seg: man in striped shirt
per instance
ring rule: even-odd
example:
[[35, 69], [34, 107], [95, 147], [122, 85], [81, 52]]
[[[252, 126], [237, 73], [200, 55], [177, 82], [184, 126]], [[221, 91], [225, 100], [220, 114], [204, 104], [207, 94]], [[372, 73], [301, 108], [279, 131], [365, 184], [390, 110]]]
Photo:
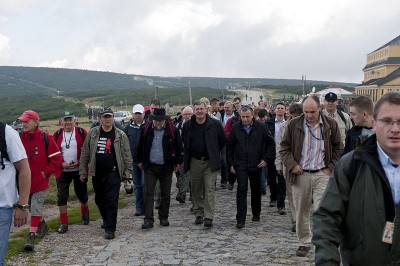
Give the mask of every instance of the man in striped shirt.
[[319, 203], [327, 185], [329, 177], [343, 150], [340, 132], [337, 122], [333, 119], [322, 114], [320, 102], [317, 96], [307, 96], [303, 102], [303, 115], [290, 121], [281, 143], [281, 148], [280, 153], [282, 157], [284, 165], [289, 169], [289, 181], [292, 185], [293, 193], [293, 199], [296, 211], [296, 232], [301, 244], [295, 254], [302, 257], [306, 256], [311, 247], [310, 212], [311, 204], [314, 204], [314, 211], [318, 208]]

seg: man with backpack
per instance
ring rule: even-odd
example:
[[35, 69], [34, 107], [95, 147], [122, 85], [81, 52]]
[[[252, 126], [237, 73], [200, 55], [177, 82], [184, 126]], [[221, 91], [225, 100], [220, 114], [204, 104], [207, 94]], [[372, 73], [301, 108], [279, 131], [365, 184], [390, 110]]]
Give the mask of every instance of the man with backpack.
[[34, 247], [34, 239], [36, 236], [43, 237], [48, 230], [47, 226], [42, 216], [42, 212], [46, 191], [49, 185], [49, 178], [53, 173], [58, 178], [61, 172], [62, 156], [52, 136], [48, 136], [47, 132], [42, 132], [39, 128], [39, 115], [35, 112], [31, 110], [27, 110], [17, 119], [23, 123], [23, 131], [20, 136], [24, 147], [26, 151], [31, 172], [30, 206], [31, 216], [29, 233], [26, 240], [25, 249], [27, 251], [33, 251]]
[[351, 129], [353, 125], [349, 115], [341, 110], [337, 109], [338, 102], [338, 98], [336, 94], [332, 92], [328, 92], [324, 97], [325, 109], [323, 110], [323, 114], [328, 116], [334, 119], [338, 124], [343, 144], [344, 146], [347, 132]]
[[85, 129], [75, 126], [75, 116], [73, 112], [68, 111], [64, 111], [61, 116], [61, 123], [62, 127], [52, 135], [56, 142], [58, 147], [62, 153], [63, 160], [61, 165], [62, 167], [62, 171], [61, 175], [57, 181], [57, 204], [59, 208], [60, 218], [60, 226], [57, 231], [58, 233], [63, 234], [68, 231], [68, 224], [67, 203], [69, 195], [69, 186], [73, 180], [75, 193], [81, 204], [80, 210], [82, 217], [82, 222], [85, 226], [89, 224], [89, 215], [87, 185], [87, 181], [81, 182], [79, 174], [79, 165], [81, 150], [87, 134]]
[[399, 178], [400, 174], [400, 116], [400, 94], [396, 92], [388, 92], [377, 101], [373, 114], [374, 119], [372, 124], [376, 134], [370, 137], [351, 152], [343, 156], [338, 162], [330, 179], [324, 195], [314, 216], [313, 230], [314, 234], [312, 242], [315, 246], [315, 265], [378, 265], [399, 265], [400, 261], [399, 241], [400, 237], [399, 224], [400, 182]]
[[11, 127], [0, 121], [0, 187], [0, 265], [4, 265], [4, 261], [7, 248], [8, 241], [13, 215], [13, 206], [15, 206], [14, 215], [14, 226], [18, 227], [27, 223], [29, 208], [29, 195], [31, 178], [31, 174], [27, 157], [26, 152], [19, 136], [18, 132]]
[[160, 206], [158, 210], [158, 216], [161, 226], [169, 226], [168, 218], [169, 214], [170, 201], [172, 178], [172, 172], [179, 171], [179, 166], [182, 162], [182, 141], [179, 133], [173, 122], [166, 114], [165, 109], [154, 109], [154, 113], [149, 116], [149, 120], [144, 127], [141, 134], [137, 155], [139, 168], [144, 170], [146, 194], [145, 201], [145, 218], [141, 229], [148, 229], [153, 228], [154, 218], [154, 194], [156, 183], [159, 180], [161, 195]]

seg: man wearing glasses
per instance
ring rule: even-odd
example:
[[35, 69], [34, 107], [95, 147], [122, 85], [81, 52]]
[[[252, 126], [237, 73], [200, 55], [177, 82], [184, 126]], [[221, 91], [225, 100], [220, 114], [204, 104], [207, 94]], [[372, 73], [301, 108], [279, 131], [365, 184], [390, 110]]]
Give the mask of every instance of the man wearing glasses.
[[321, 114], [321, 107], [318, 97], [314, 96], [307, 96], [303, 102], [303, 115], [294, 119], [290, 120], [282, 140], [280, 153], [282, 157], [283, 163], [289, 170], [289, 181], [292, 185], [293, 195], [293, 199], [296, 211], [296, 233], [301, 244], [297, 250], [296, 255], [301, 257], [305, 257], [311, 248], [310, 212], [311, 204], [314, 203], [314, 211], [318, 208], [319, 203], [328, 182], [329, 177], [343, 150], [343, 145], [338, 125], [334, 119]]
[[[396, 92], [390, 92], [385, 94], [377, 101], [373, 114], [374, 119], [372, 125], [376, 133], [370, 137], [353, 151], [343, 156], [339, 161], [328, 184], [326, 192], [314, 217], [314, 231], [313, 242], [316, 247], [315, 259], [316, 265], [340, 265], [340, 261], [344, 265], [398, 265], [400, 261], [399, 238], [399, 228], [400, 176], [400, 117], [400, 94]], [[340, 255], [338, 248], [340, 243]]]

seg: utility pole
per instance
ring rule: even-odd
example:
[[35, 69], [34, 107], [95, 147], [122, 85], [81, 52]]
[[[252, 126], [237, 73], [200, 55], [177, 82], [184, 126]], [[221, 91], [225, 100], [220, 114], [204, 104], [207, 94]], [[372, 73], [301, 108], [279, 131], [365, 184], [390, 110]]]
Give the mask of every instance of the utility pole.
[[155, 88], [155, 99], [159, 99], [159, 89], [157, 85]]
[[192, 106], [192, 95], [190, 81], [188, 82], [189, 86], [189, 92], [190, 102], [190, 106]]

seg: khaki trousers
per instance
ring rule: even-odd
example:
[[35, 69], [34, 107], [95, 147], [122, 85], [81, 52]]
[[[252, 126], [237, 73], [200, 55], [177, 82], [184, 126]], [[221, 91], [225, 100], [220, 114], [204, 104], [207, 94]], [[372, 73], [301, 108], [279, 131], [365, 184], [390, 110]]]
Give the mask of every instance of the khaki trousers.
[[203, 161], [191, 158], [190, 165], [190, 172], [191, 186], [192, 196], [193, 212], [196, 217], [200, 216], [209, 219], [213, 220], [214, 215], [215, 203], [215, 183], [217, 179], [217, 171], [212, 172], [208, 161]]
[[321, 199], [323, 195], [329, 180], [329, 176], [325, 175], [322, 171], [319, 171], [315, 173], [304, 172], [303, 174], [297, 176], [294, 183], [292, 187], [293, 195], [293, 199], [295, 207], [296, 213], [296, 231], [298, 238], [303, 245], [310, 245], [311, 241], [312, 235], [310, 227], [310, 215], [311, 203], [314, 207], [314, 212], [318, 207]]

